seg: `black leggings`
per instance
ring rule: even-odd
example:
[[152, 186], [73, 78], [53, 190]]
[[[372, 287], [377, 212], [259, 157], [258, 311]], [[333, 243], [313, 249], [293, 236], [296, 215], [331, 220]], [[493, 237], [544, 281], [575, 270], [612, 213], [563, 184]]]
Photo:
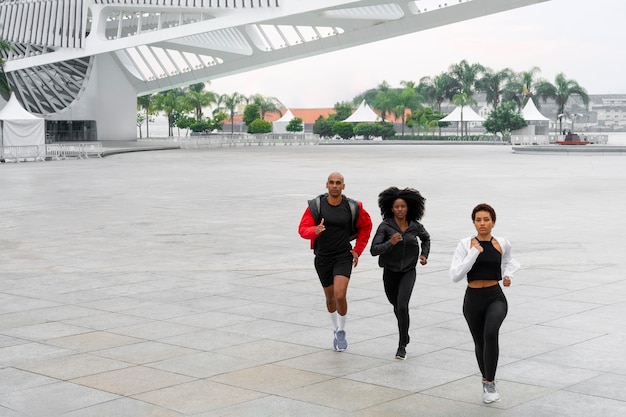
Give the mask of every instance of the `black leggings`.
[[493, 381], [495, 377], [499, 354], [498, 336], [500, 327], [506, 317], [508, 309], [508, 304], [500, 285], [497, 285], [485, 288], [467, 288], [464, 300], [463, 313], [467, 322], [475, 344], [475, 353], [482, 376], [488, 381]]
[[384, 268], [383, 277], [384, 287], [387, 298], [394, 308], [394, 313], [397, 319], [399, 332], [399, 345], [406, 346], [409, 342], [409, 327], [410, 323], [409, 312], [409, 303], [416, 279], [416, 270], [412, 269], [404, 272], [394, 272]]

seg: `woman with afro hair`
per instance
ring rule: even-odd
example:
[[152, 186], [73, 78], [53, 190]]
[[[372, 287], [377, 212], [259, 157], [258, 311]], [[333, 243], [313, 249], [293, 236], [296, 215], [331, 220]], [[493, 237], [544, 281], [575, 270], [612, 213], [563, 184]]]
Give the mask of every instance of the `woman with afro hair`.
[[426, 265], [430, 249], [430, 236], [420, 221], [424, 214], [425, 208], [425, 198], [416, 190], [412, 188], [400, 189], [396, 187], [390, 187], [381, 192], [378, 197], [378, 203], [383, 219], [377, 230], [372, 242], [370, 250], [372, 256], [379, 256], [378, 264], [383, 268], [383, 280], [385, 293], [389, 301], [394, 306], [394, 313], [397, 319], [399, 334], [399, 340], [396, 358], [402, 360], [406, 359], [406, 347], [410, 342], [409, 331], [410, 320], [409, 315], [409, 304], [416, 278], [416, 266], [418, 262], [422, 265]]

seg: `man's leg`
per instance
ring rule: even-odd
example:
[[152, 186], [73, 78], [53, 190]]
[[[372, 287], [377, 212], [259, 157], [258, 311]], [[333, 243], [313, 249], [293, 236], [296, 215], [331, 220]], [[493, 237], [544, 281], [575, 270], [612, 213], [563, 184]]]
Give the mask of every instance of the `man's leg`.
[[347, 309], [347, 297], [346, 297], [349, 278], [341, 275], [334, 276], [334, 286], [333, 296], [337, 313], [338, 324], [334, 342], [334, 346], [335, 350], [340, 351], [347, 349], [347, 342], [345, 334], [345, 328]]

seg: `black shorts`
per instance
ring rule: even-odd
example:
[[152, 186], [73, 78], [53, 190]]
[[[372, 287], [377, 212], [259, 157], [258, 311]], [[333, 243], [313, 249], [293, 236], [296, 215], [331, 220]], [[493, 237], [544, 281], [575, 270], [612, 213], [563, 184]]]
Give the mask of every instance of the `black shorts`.
[[351, 252], [347, 252], [347, 255], [338, 257], [324, 257], [316, 256], [314, 263], [320, 282], [324, 288], [328, 287], [334, 284], [334, 277], [340, 275], [350, 278], [352, 269], [353, 257]]

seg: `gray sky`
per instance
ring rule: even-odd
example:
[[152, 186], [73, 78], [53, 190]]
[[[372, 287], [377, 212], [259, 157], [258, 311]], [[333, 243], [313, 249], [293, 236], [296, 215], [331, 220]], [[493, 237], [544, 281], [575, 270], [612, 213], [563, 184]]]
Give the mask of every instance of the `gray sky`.
[[[209, 89], [221, 93], [239, 92], [246, 95], [259, 94], [276, 97], [288, 107], [298, 108], [331, 107], [338, 101], [350, 100], [359, 93], [376, 86], [385, 80], [395, 88], [403, 80], [417, 81], [424, 76], [434, 76], [447, 70], [449, 66], [465, 59], [470, 63], [479, 63], [496, 70], [508, 67], [516, 71], [524, 71], [536, 66], [541, 70], [539, 76], [553, 82], [556, 75], [562, 71], [567, 78], [576, 80], [591, 94], [616, 93], [626, 94], [626, 55], [623, 43], [626, 35], [626, 0], [553, 0], [543, 3], [366, 45], [304, 59], [212, 81]], [[397, 56], [399, 51], [409, 51], [402, 57]]]

